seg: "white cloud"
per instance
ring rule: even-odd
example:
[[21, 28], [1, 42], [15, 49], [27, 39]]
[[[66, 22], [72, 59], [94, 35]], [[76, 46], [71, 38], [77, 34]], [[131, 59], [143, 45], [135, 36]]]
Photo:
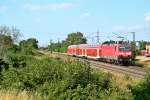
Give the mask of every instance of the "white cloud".
[[150, 22], [150, 12], [149, 12], [145, 14], [144, 19], [146, 22]]
[[144, 31], [148, 29], [148, 26], [142, 25], [144, 26], [140, 25], [136, 25], [132, 26], [116, 26], [111, 29], [115, 32], [125, 33], [128, 32], [140, 32]]
[[54, 3], [52, 4], [44, 4], [46, 5], [38, 4], [28, 4], [24, 5], [24, 8], [32, 11], [44, 11], [42, 10], [46, 11], [44, 10], [58, 9], [65, 9], [70, 8], [74, 6], [73, 3]]
[[3, 5], [0, 5], [0, 12], [2, 13], [6, 11], [7, 11], [8, 7]]
[[80, 14], [80, 17], [86, 17], [90, 16], [90, 13], [89, 12], [85, 12], [85, 13]]

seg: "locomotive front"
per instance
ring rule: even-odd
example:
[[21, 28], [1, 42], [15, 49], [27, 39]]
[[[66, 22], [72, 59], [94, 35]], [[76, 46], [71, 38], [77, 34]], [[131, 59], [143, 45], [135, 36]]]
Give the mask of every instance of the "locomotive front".
[[130, 58], [132, 58], [132, 54], [131, 45], [127, 44], [121, 44], [120, 46], [119, 44], [118, 51], [118, 58], [120, 59], [118, 59], [120, 63], [125, 64], [123, 65], [127, 65], [131, 63], [132, 59]]

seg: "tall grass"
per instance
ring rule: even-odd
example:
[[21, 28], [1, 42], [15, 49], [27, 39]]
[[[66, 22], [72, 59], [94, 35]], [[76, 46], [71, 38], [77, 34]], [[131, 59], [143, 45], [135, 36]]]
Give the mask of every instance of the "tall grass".
[[[35, 100], [35, 96], [34, 96], [30, 94], [26, 91], [18, 92], [15, 90], [0, 90], [0, 100]], [[39, 98], [37, 97], [39, 100], [40, 98], [39, 96]]]

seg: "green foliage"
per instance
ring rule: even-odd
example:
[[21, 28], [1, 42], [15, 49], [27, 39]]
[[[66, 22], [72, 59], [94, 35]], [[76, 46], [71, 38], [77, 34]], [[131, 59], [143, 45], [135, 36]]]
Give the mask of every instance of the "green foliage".
[[1, 35], [0, 36], [0, 45], [2, 45], [6, 48], [10, 48], [8, 47], [12, 46], [13, 42], [11, 36]]
[[[17, 55], [11, 55], [8, 61], [9, 61], [9, 69], [7, 70], [2, 71], [0, 77], [1, 77], [0, 86], [1, 88], [6, 89], [11, 89], [26, 90], [31, 92], [40, 94], [43, 98], [44, 99], [72, 99], [76, 100], [81, 99], [81, 100], [94, 99], [109, 99], [114, 98], [114, 100], [126, 99], [131, 97], [131, 94], [123, 91], [124, 90], [119, 89], [119, 87], [112, 84], [112, 77], [110, 74], [100, 73], [96, 73], [92, 71], [87, 63], [74, 62], [70, 61], [63, 61], [62, 59], [52, 58], [37, 59], [31, 56]], [[25, 62], [25, 66], [21, 65]]]
[[30, 38], [26, 40], [22, 40], [19, 44], [21, 52], [24, 54], [30, 55], [31, 53], [31, 55], [35, 54], [36, 50], [37, 48], [38, 50], [38, 41], [34, 38]]
[[8, 52], [8, 48], [9, 50], [13, 45], [13, 44], [12, 40], [10, 36], [2, 35], [0, 33], [0, 58], [4, 58]]
[[28, 40], [26, 41], [29, 46], [35, 48], [33, 49], [38, 49], [38, 41], [34, 38], [28, 38], [30, 39], [26, 39]]
[[8, 70], [9, 66], [8, 62], [7, 64], [3, 59], [0, 59], [0, 74], [2, 70]]
[[66, 40], [65, 40], [60, 43], [61, 42], [55, 43], [51, 43], [48, 47], [48, 48], [50, 51], [61, 52], [66, 52], [69, 45], [78, 44], [85, 44], [87, 41], [85, 37], [84, 38], [83, 33], [79, 32], [75, 32], [77, 33], [71, 33], [67, 36]]
[[145, 50], [146, 48], [146, 42], [144, 42], [143, 40], [139, 42], [140, 46], [140, 50]]
[[26, 65], [26, 56], [25, 55], [15, 54], [9, 54], [11, 55], [7, 56], [7, 63], [8, 61], [10, 65], [15, 68], [21, 67], [25, 67]]
[[111, 41], [106, 41], [102, 43], [104, 44], [112, 44], [116, 43], [116, 41], [110, 40]]
[[131, 42], [132, 55], [132, 60], [133, 62], [138, 54], [139, 54], [139, 50], [136, 49], [136, 43], [135, 42]]
[[70, 42], [68, 43], [72, 45], [77, 44], [81, 44], [86, 43], [86, 38], [83, 37], [83, 33], [79, 32], [75, 32], [77, 33], [70, 33], [67, 38], [66, 41]]
[[141, 50], [145, 50], [146, 48], [146, 43], [148, 42], [146, 42], [142, 40], [143, 41], [139, 41], [139, 47], [140, 45], [139, 49], [137, 49], [136, 44], [136, 42], [131, 42], [132, 52], [133, 56], [132, 54], [132, 60], [134, 61], [137, 55], [138, 56], [139, 55]]
[[20, 35], [21, 37], [21, 34], [19, 30], [13, 27], [12, 28], [5, 26], [0, 26], [0, 58], [4, 59], [5, 60], [6, 59], [9, 52], [11, 52], [15, 53], [19, 50], [18, 47], [15, 43], [17, 43], [17, 40], [18, 42]]
[[16, 53], [20, 51], [20, 49], [18, 45], [14, 44], [9, 48], [9, 51], [13, 52], [11, 53]]
[[136, 100], [150, 100], [150, 73], [148, 73], [145, 77], [144, 81], [133, 87], [131, 87], [132, 92], [135, 99]]
[[[5, 40], [10, 40], [8, 41], [7, 42], [7, 43], [11, 40], [11, 42], [16, 43], [19, 41], [19, 38], [21, 35], [20, 31], [16, 28], [14, 27], [0, 26], [0, 34], [1, 36], [0, 37], [3, 36], [6, 38], [9, 38], [4, 40], [7, 41]], [[12, 39], [10, 39], [10, 38], [11, 38]]]

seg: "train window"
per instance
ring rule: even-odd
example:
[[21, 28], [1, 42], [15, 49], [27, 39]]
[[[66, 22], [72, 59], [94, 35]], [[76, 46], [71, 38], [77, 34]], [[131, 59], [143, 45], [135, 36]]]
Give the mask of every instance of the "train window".
[[131, 48], [127, 46], [122, 46], [124, 47], [119, 47], [119, 51], [127, 51], [131, 50]]

